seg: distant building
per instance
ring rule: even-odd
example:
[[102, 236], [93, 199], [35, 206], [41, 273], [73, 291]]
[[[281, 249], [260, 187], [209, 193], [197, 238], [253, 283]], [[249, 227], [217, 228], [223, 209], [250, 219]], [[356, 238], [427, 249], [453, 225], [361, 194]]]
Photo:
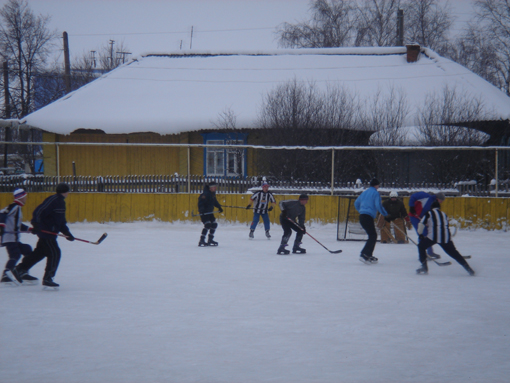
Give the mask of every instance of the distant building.
[[[409, 47], [361, 48], [288, 49], [260, 52], [181, 52], [166, 54], [150, 54], [137, 58], [24, 118], [21, 124], [43, 130], [43, 141], [51, 142], [232, 144], [269, 145], [268, 132], [260, 129], [258, 115], [265, 96], [279, 85], [294, 81], [312, 84], [322, 90], [333, 84], [338, 84], [367, 100], [377, 92], [386, 97], [392, 88], [405, 92], [410, 111], [406, 126], [415, 126], [416, 112], [429, 94], [441, 91], [446, 86], [482, 99], [492, 114], [487, 121], [458, 121], [461, 125], [490, 134], [489, 144], [499, 144], [510, 139], [510, 98], [476, 74], [426, 48]], [[58, 161], [55, 146], [45, 146], [44, 151], [44, 171], [46, 175], [55, 175], [58, 168], [61, 175], [71, 175], [74, 161], [78, 175], [175, 174], [187, 175], [189, 154], [191, 174], [223, 177], [257, 175], [261, 158], [254, 151], [213, 148], [174, 148], [63, 146], [59, 148]], [[357, 145], [367, 145], [374, 130], [348, 130], [348, 134]], [[220, 115], [228, 110], [236, 117], [236, 128], [223, 128], [217, 124]], [[300, 145], [317, 145], [308, 139]], [[343, 145], [343, 142], [330, 142], [330, 145]]]

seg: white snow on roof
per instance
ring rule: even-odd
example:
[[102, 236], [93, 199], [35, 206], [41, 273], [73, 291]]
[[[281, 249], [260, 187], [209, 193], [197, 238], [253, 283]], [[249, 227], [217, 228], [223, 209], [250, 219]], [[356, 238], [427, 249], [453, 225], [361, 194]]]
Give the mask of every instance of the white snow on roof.
[[[279, 85], [294, 80], [313, 83], [319, 88], [325, 89], [328, 83], [341, 85], [367, 99], [379, 90], [383, 93], [393, 88], [404, 90], [411, 112], [422, 105], [427, 94], [436, 92], [440, 95], [446, 85], [483, 100], [487, 108], [493, 111], [495, 119], [510, 119], [510, 98], [491, 84], [455, 62], [441, 57], [432, 51], [424, 48], [417, 63], [406, 63], [406, 47], [384, 48], [289, 49], [259, 52], [186, 52], [147, 54], [124, 65], [24, 118], [26, 124], [59, 134], [68, 134], [78, 129], [99, 129], [111, 134], [146, 132], [168, 134], [213, 128], [220, 115], [228, 109], [236, 115], [238, 128], [255, 127], [264, 97]], [[414, 117], [406, 123], [410, 126], [415, 124]]]

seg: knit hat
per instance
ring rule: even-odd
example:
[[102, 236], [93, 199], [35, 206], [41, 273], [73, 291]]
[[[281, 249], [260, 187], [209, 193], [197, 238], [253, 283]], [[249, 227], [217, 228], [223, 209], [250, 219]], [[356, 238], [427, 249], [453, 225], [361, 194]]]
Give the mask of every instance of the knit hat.
[[299, 200], [307, 200], [309, 199], [308, 195], [304, 194], [302, 194], [299, 196]]
[[445, 199], [446, 198], [444, 193], [442, 192], [438, 192], [440, 193], [436, 193], [436, 198], [439, 200], [444, 201]]
[[375, 186], [380, 185], [379, 179], [378, 181], [376, 178], [373, 178], [370, 182], [370, 186]]
[[68, 184], [64, 183], [59, 183], [56, 188], [56, 193], [61, 194], [62, 194], [66, 193], [70, 191], [70, 188]]
[[15, 201], [16, 200], [18, 200], [26, 196], [27, 194], [27, 192], [23, 189], [16, 189], [13, 193]]
[[398, 192], [394, 191], [391, 191], [389, 195], [391, 199], [392, 198], [397, 198], [398, 196]]
[[262, 187], [267, 186], [268, 186], [270, 185], [266, 182], [265, 181], [262, 185]]

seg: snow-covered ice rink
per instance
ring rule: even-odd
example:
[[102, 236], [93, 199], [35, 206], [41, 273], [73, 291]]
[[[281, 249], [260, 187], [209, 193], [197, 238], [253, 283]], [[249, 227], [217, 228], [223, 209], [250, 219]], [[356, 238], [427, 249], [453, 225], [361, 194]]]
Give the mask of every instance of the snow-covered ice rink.
[[[283, 256], [275, 255], [283, 230], [273, 225], [271, 240], [267, 240], [260, 224], [252, 241], [248, 239], [248, 227], [244, 224], [220, 224], [216, 237], [220, 245], [216, 248], [197, 247], [201, 224], [143, 222], [139, 223], [83, 223], [69, 225], [75, 237], [96, 241], [104, 231], [109, 237], [99, 246], [59, 239], [63, 255], [55, 281], [61, 285], [60, 292], [42, 291], [41, 285], [0, 288], [0, 382], [7, 383], [227, 382], [238, 383], [275, 382], [279, 383], [374, 382], [507, 382], [510, 375], [510, 232], [461, 231], [453, 239], [462, 255], [473, 255], [469, 262], [478, 275], [470, 277], [458, 263], [443, 268], [430, 263], [428, 276], [416, 276], [417, 252], [415, 245], [377, 244], [375, 254], [381, 262], [376, 265], [364, 265], [357, 259], [364, 242], [336, 242], [336, 225], [313, 225], [308, 227], [309, 232], [331, 250], [344, 249], [342, 254], [331, 254], [306, 235], [303, 242], [308, 254]], [[31, 270], [32, 275], [42, 278], [45, 260]], [[35, 245], [36, 236], [24, 235], [23, 241]], [[7, 259], [4, 248], [0, 258], [3, 267]], [[451, 260], [437, 246], [443, 260]]]

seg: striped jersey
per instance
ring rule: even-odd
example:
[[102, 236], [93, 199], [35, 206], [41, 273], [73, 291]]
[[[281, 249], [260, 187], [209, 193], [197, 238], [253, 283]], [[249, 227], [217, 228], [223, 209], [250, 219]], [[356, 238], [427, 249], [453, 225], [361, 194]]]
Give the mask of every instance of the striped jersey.
[[22, 223], [23, 218], [22, 215], [22, 210], [21, 206], [15, 203], [11, 203], [8, 207], [5, 208], [0, 211], [1, 214], [5, 215], [5, 227], [2, 232], [1, 241], [2, 246], [7, 243], [14, 242], [19, 242], [20, 234], [18, 234], [22, 231], [28, 231], [28, 226]]
[[254, 213], [260, 214], [264, 214], [267, 213], [268, 205], [271, 202], [275, 203], [276, 202], [274, 197], [272, 193], [270, 192], [265, 192], [262, 190], [256, 192], [252, 195], [251, 200], [253, 203], [253, 209]]
[[439, 243], [445, 244], [449, 242], [451, 237], [449, 229], [449, 223], [447, 215], [438, 208], [435, 208], [426, 213], [426, 215], [421, 219], [420, 223], [427, 227], [427, 237], [433, 241]]

